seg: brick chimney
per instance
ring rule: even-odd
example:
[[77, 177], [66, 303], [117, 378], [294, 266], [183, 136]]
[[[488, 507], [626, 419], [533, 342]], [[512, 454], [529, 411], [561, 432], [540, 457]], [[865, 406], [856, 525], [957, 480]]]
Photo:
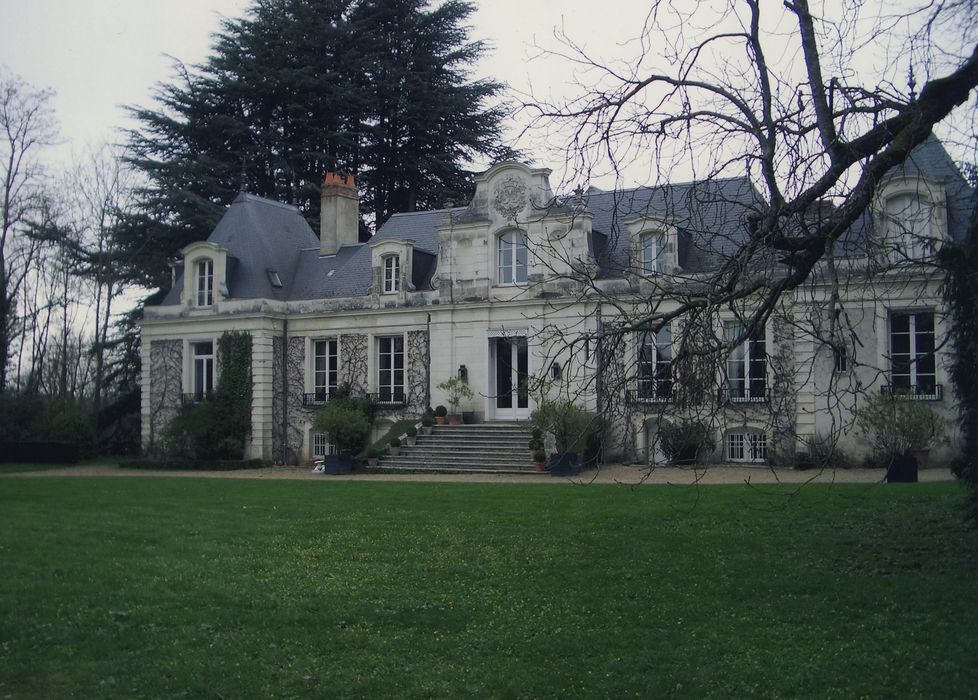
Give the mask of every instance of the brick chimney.
[[321, 221], [320, 232], [321, 254], [326, 255], [335, 254], [342, 245], [353, 245], [359, 243], [359, 199], [353, 175], [344, 176], [328, 171], [323, 178], [321, 192]]

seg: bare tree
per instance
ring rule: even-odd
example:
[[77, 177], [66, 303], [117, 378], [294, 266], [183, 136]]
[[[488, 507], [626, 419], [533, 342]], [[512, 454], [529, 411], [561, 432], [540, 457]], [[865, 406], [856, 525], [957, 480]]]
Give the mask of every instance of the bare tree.
[[0, 393], [6, 390], [8, 383], [8, 362], [12, 355], [18, 320], [17, 303], [19, 293], [38, 251], [38, 244], [25, 235], [25, 228], [36, 212], [42, 187], [42, 168], [37, 158], [43, 147], [53, 142], [55, 135], [54, 119], [49, 104], [51, 93], [45, 90], [36, 90], [14, 75], [0, 73], [0, 293]]
[[[927, 265], [903, 248], [861, 233], [913, 220], [914, 212], [880, 210], [880, 184], [930, 137], [935, 125], [953, 122], [957, 129], [973, 130], [975, 110], [967, 105], [978, 85], [978, 49], [971, 31], [978, 16], [974, 2], [927, 3], [903, 8], [861, 3], [817, 4], [799, 0], [775, 7], [748, 0], [723, 4], [653, 1], [631, 59], [610, 64], [559, 32], [560, 50], [579, 80], [579, 93], [567, 101], [526, 100], [531, 128], [564, 135], [568, 182], [585, 182], [610, 171], [621, 186], [626, 171], [643, 165], [653, 191], [645, 199], [620, 186], [614, 194], [580, 188], [576, 196], [550, 204], [554, 212], [590, 212], [597, 219], [594, 201], [612, 211], [607, 229], [608, 241], [597, 269], [569, 258], [559, 243], [543, 243], [536, 252], [537, 261], [561, 260], [551, 271], [579, 287], [578, 301], [591, 301], [600, 319], [574, 338], [599, 344], [598, 395], [615, 395], [608, 384], [635, 391], [636, 365], [656, 360], [626, 350], [627, 339], [671, 330], [675, 351], [661, 374], [653, 367], [645, 369], [646, 382], [669, 382], [685, 392], [674, 404], [692, 420], [715, 414], [724, 389], [713, 379], [736, 371], [730, 356], [756, 342], [760, 353], [770, 352], [769, 384], [798, 382], [803, 362], [763, 347], [759, 331], [771, 323], [786, 347], [807, 338], [843, 363], [853, 361], [860, 338], [856, 330], [873, 312], [858, 300], [893, 295], [933, 294], [941, 274], [931, 248]], [[649, 276], [644, 251], [619, 244], [636, 233], [618, 212], [657, 220], [661, 230], [677, 234], [649, 247], [692, 246], [699, 265]], [[825, 399], [847, 409], [832, 414], [851, 421], [853, 396], [862, 386], [833, 374], [824, 388]], [[770, 428], [789, 437], [793, 427], [779, 425], [780, 416], [797, 414], [790, 391], [771, 398]], [[569, 356], [566, 328], [547, 328], [554, 351]], [[612, 401], [600, 409], [608, 417], [628, 401]], [[614, 266], [617, 283], [600, 272]], [[749, 363], [750, 349], [734, 362]]]

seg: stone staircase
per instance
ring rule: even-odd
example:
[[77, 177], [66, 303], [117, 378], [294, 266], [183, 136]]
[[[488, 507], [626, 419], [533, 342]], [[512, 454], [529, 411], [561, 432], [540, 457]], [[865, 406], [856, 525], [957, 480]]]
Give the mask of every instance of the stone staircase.
[[487, 423], [452, 426], [448, 425], [434, 426], [431, 435], [419, 435], [415, 446], [401, 446], [399, 455], [386, 455], [372, 471], [392, 472], [398, 471], [452, 473], [534, 473], [532, 458], [528, 445], [532, 435], [532, 428], [528, 423], [508, 422]]

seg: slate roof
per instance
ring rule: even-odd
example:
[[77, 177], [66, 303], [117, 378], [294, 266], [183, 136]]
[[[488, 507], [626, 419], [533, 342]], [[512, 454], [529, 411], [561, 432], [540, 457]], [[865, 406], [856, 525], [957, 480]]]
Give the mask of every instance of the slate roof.
[[[264, 298], [284, 300], [355, 297], [368, 294], [372, 279], [370, 246], [363, 244], [344, 246], [335, 255], [321, 256], [319, 240], [295, 207], [242, 192], [234, 201], [207, 240], [225, 246], [229, 252], [229, 289], [231, 298]], [[686, 271], [709, 270], [744, 241], [744, 218], [762, 200], [748, 179], [739, 177], [606, 192], [590, 187], [583, 197], [583, 205], [593, 217], [590, 245], [599, 263], [599, 276], [607, 278], [620, 277], [629, 264], [628, 222], [639, 216], [659, 217], [679, 229], [679, 262]], [[428, 289], [439, 249], [438, 230], [449, 214], [456, 223], [472, 220], [472, 212], [468, 206], [392, 215], [371, 240], [414, 239], [417, 252], [412, 278], [417, 289]], [[965, 233], [975, 196], [938, 140], [932, 137], [914, 151], [906, 163], [892, 174], [919, 172], [946, 184], [949, 236], [959, 240]], [[867, 212], [839, 245], [848, 253], [861, 252], [872, 227], [872, 218]], [[160, 305], [178, 305], [183, 276], [178, 276], [177, 281]], [[267, 272], [270, 268], [278, 272], [284, 285], [280, 289], [271, 285]], [[551, 213], [573, 212], [571, 204], [562, 200]]]

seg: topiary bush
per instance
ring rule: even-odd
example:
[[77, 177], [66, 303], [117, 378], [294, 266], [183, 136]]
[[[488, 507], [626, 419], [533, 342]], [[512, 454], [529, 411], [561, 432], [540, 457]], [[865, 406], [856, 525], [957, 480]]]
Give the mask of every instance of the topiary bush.
[[887, 463], [895, 456], [928, 449], [943, 439], [946, 429], [944, 421], [927, 403], [887, 393], [872, 394], [856, 411], [857, 427], [868, 439], [877, 458]]

